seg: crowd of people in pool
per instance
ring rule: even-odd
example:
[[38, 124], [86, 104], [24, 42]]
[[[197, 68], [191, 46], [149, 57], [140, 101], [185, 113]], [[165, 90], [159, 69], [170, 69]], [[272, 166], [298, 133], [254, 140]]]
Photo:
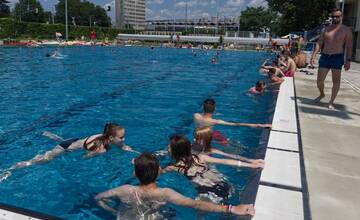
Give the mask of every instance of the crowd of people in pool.
[[276, 54], [275, 58], [271, 61], [268, 59], [266, 59], [260, 68], [260, 72], [264, 73], [268, 76], [269, 80], [267, 84], [261, 80], [256, 82], [256, 84], [248, 90], [248, 93], [253, 94], [261, 94], [265, 92], [267, 86], [272, 87], [278, 88], [279, 85], [284, 82], [284, 77], [293, 77], [297, 69], [298, 68], [302, 68], [307, 66], [306, 59], [305, 55], [296, 49], [292, 50], [288, 47], [284, 47], [282, 51]]
[[[99, 194], [94, 198], [99, 206], [115, 215], [119, 215], [117, 209], [111, 206], [111, 201], [118, 200], [131, 207], [137, 217], [155, 215], [160, 208], [167, 203], [183, 206], [210, 212], [216, 212], [239, 215], [255, 215], [255, 210], [253, 204], [229, 205], [222, 205], [218, 204], [231, 192], [230, 186], [218, 171], [209, 168], [209, 164], [221, 164], [236, 167], [245, 167], [253, 169], [264, 169], [264, 159], [250, 159], [239, 155], [227, 153], [213, 147], [212, 140], [216, 141], [224, 147], [232, 143], [220, 133], [214, 130], [214, 125], [237, 126], [243, 126], [255, 128], [271, 128], [271, 124], [258, 124], [231, 122], [213, 118], [213, 114], [215, 110], [215, 101], [207, 98], [203, 103], [203, 112], [193, 114], [195, 127], [193, 143], [183, 135], [176, 134], [169, 137], [168, 148], [168, 154], [172, 160], [171, 164], [164, 168], [160, 167], [159, 162], [155, 155], [146, 152], [140, 153], [125, 144], [125, 129], [116, 123], [107, 123], [102, 134], [96, 134], [83, 138], [73, 138], [65, 140], [58, 136], [46, 131], [44, 135], [59, 142], [53, 149], [26, 161], [18, 162], [1, 174], [9, 176], [15, 170], [37, 164], [47, 162], [63, 154], [82, 149], [86, 151], [85, 157], [90, 158], [108, 152], [111, 146], [116, 146], [123, 150], [140, 154], [133, 161], [136, 176], [140, 183], [140, 186], [124, 185]], [[164, 172], [177, 172], [187, 177], [193, 183], [199, 194], [199, 198], [195, 200], [184, 196], [169, 188], [161, 188], [156, 186], [156, 178]], [[222, 158], [212, 157], [219, 154]], [[207, 197], [208, 202], [201, 198]]]

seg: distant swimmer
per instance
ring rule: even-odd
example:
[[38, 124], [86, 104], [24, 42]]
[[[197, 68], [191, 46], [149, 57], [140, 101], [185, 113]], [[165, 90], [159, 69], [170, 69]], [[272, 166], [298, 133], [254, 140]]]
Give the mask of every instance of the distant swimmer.
[[212, 64], [216, 64], [218, 60], [217, 56], [213, 56], [215, 57], [212, 57], [210, 61]]
[[192, 48], [192, 53], [195, 58], [197, 55], [196, 50], [195, 52]]
[[257, 81], [256, 85], [252, 87], [248, 90], [249, 93], [254, 94], [261, 94], [265, 92], [265, 90], [266, 86], [264, 81]]
[[[47, 162], [67, 152], [71, 152], [76, 150], [83, 149], [89, 152], [84, 156], [87, 158], [95, 156], [106, 152], [110, 150], [110, 145], [115, 145], [126, 151], [135, 152], [132, 148], [124, 144], [125, 136], [125, 129], [119, 125], [112, 123], [107, 123], [104, 128], [104, 132], [101, 134], [97, 134], [89, 136], [85, 138], [74, 138], [63, 140], [59, 137], [55, 135], [51, 134], [52, 136], [51, 138], [61, 142], [57, 145], [51, 150], [44, 153], [45, 154], [35, 156], [34, 158], [27, 161], [18, 162], [6, 171], [11, 171], [20, 168], [42, 163]], [[48, 132], [43, 134], [49, 137]]]
[[48, 53], [47, 52], [46, 57], [59, 58], [64, 58], [64, 54], [63, 56], [60, 52], [57, 51], [59, 50], [56, 49], [53, 54]]
[[[239, 215], [248, 215], [252, 216], [256, 213], [253, 204], [244, 204], [235, 206], [229, 205], [220, 205], [210, 202], [196, 200], [186, 197], [170, 188], [161, 188], [157, 186], [156, 182], [160, 169], [159, 161], [152, 155], [148, 153], [143, 153], [134, 160], [134, 174], [140, 182], [140, 186], [128, 185], [123, 185], [99, 194], [95, 198], [97, 204], [105, 210], [111, 213], [119, 219], [163, 219], [159, 212], [160, 209], [168, 203], [172, 204], [196, 209], [208, 212], [215, 212]], [[113, 205], [115, 201], [119, 201], [129, 207], [126, 211], [121, 212]]]

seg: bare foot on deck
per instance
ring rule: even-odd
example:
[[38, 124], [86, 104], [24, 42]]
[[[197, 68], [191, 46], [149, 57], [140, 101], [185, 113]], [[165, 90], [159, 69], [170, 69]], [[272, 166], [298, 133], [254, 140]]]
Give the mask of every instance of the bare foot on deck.
[[319, 103], [321, 100], [322, 99], [325, 97], [325, 94], [321, 94], [316, 98], [314, 99], [314, 103]]

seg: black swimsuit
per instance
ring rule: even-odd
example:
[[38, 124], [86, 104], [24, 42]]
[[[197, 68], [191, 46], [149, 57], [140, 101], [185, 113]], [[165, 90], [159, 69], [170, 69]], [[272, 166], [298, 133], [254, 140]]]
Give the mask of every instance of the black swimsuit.
[[70, 145], [79, 140], [81, 139], [77, 138], [70, 138], [72, 139], [68, 139], [63, 141], [59, 143], [59, 147], [60, 146], [65, 150], [67, 150], [70, 146]]

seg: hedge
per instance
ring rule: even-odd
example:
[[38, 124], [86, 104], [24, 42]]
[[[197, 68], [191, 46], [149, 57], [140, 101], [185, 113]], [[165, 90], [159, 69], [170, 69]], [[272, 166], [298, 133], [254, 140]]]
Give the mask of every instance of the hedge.
[[[55, 39], [55, 32], [59, 32], [63, 34], [63, 37], [65, 37], [65, 25], [61, 24], [48, 24], [42, 23], [24, 22], [20, 22], [10, 18], [0, 18], [0, 39], [10, 38], [17, 39]], [[94, 29], [96, 31], [98, 39], [103, 39], [107, 38], [110, 40], [114, 39], [120, 33], [134, 33], [134, 30], [130, 29], [120, 29], [108, 27], [98, 27], [78, 26], [69, 25], [68, 28], [69, 33], [68, 34], [70, 40], [78, 38], [79, 39], [84, 35], [88, 40], [89, 38], [90, 31]]]

